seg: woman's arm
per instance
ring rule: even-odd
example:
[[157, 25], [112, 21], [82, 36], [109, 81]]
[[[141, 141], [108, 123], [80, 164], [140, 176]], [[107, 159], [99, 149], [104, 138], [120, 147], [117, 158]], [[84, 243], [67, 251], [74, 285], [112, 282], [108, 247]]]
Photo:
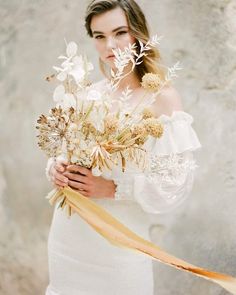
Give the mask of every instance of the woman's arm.
[[150, 170], [143, 173], [136, 174], [120, 180], [116, 178], [114, 180], [117, 185], [117, 190], [115, 196], [115, 200], [132, 200], [137, 202], [140, 204], [144, 211], [151, 213], [165, 213], [171, 211], [183, 202], [188, 197], [193, 185], [194, 177], [194, 171], [197, 166], [191, 151], [187, 151], [179, 154], [174, 154], [167, 156], [151, 158]]

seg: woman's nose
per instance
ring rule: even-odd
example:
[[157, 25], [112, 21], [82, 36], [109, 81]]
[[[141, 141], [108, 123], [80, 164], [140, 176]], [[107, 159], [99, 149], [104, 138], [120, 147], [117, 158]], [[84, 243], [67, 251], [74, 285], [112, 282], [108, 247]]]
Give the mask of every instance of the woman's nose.
[[107, 45], [108, 49], [115, 49], [117, 45], [116, 42], [115, 38], [113, 37], [108, 37], [107, 40]]

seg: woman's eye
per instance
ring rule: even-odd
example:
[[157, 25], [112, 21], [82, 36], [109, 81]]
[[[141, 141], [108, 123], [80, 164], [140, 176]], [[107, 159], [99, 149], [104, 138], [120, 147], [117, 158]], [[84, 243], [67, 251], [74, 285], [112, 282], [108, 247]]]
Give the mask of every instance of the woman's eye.
[[127, 31], [120, 31], [116, 34], [118, 35], [122, 35], [127, 33]]
[[101, 39], [105, 37], [102, 35], [98, 35], [94, 37], [96, 38], [94, 39]]

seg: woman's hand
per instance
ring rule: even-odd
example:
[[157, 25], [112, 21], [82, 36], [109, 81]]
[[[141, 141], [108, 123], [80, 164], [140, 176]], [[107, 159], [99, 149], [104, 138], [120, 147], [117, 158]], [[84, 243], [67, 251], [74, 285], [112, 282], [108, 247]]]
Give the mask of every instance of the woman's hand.
[[93, 175], [91, 170], [81, 166], [77, 165], [71, 165], [67, 166], [66, 171], [62, 173], [64, 177], [68, 178], [68, 185], [73, 189], [78, 191], [82, 194], [87, 197], [102, 198], [114, 198], [115, 190], [115, 185], [113, 181], [111, 180], [107, 180], [104, 178], [100, 176], [98, 177]]
[[68, 185], [68, 183], [69, 179], [63, 175], [63, 171], [64, 173], [66, 170], [67, 165], [69, 164], [68, 162], [64, 160], [59, 158], [51, 166], [49, 171], [49, 175], [51, 180], [55, 187], [60, 188], [62, 188]]

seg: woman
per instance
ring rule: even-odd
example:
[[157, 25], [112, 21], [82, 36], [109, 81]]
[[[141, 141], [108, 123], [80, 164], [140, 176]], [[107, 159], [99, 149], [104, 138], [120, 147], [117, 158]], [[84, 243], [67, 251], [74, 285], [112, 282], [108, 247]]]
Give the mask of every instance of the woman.
[[[150, 240], [149, 231], [149, 213], [157, 214], [169, 212], [180, 205], [187, 197], [192, 187], [195, 165], [193, 151], [201, 147], [196, 134], [191, 125], [194, 120], [191, 115], [183, 111], [182, 104], [180, 96], [173, 86], [167, 85], [157, 97], [152, 110], [164, 126], [164, 134], [159, 140], [147, 140], [146, 147], [149, 151], [151, 167], [149, 171], [141, 172], [129, 164], [124, 174], [115, 166], [110, 173], [95, 177], [90, 170], [76, 165], [69, 165], [66, 161], [57, 159], [50, 159], [46, 169], [48, 178], [59, 188], [68, 185], [99, 204], [132, 230], [141, 236]], [[69, 220], [64, 212], [55, 208], [48, 241], [48, 250], [50, 282], [46, 291], [46, 295], [134, 295], [154, 295], [153, 283], [152, 260], [146, 256], [124, 249], [113, 246], [91, 228], [88, 224], [75, 214]], [[86, 28], [89, 35], [93, 38], [100, 60], [101, 69], [106, 78], [96, 84], [99, 89], [105, 87], [108, 80], [107, 69], [114, 68], [114, 56], [112, 50], [118, 48], [123, 49], [129, 44], [140, 40], [145, 43], [149, 38], [149, 33], [144, 15], [135, 1], [129, 0], [95, 0], [88, 6], [86, 18]], [[142, 76], [147, 72], [158, 73], [161, 77], [165, 73], [156, 63], [160, 60], [159, 51], [152, 49], [140, 65], [129, 75], [121, 81], [115, 95], [119, 95], [128, 85], [133, 89], [133, 102], [143, 95], [143, 89], [140, 84]]]

